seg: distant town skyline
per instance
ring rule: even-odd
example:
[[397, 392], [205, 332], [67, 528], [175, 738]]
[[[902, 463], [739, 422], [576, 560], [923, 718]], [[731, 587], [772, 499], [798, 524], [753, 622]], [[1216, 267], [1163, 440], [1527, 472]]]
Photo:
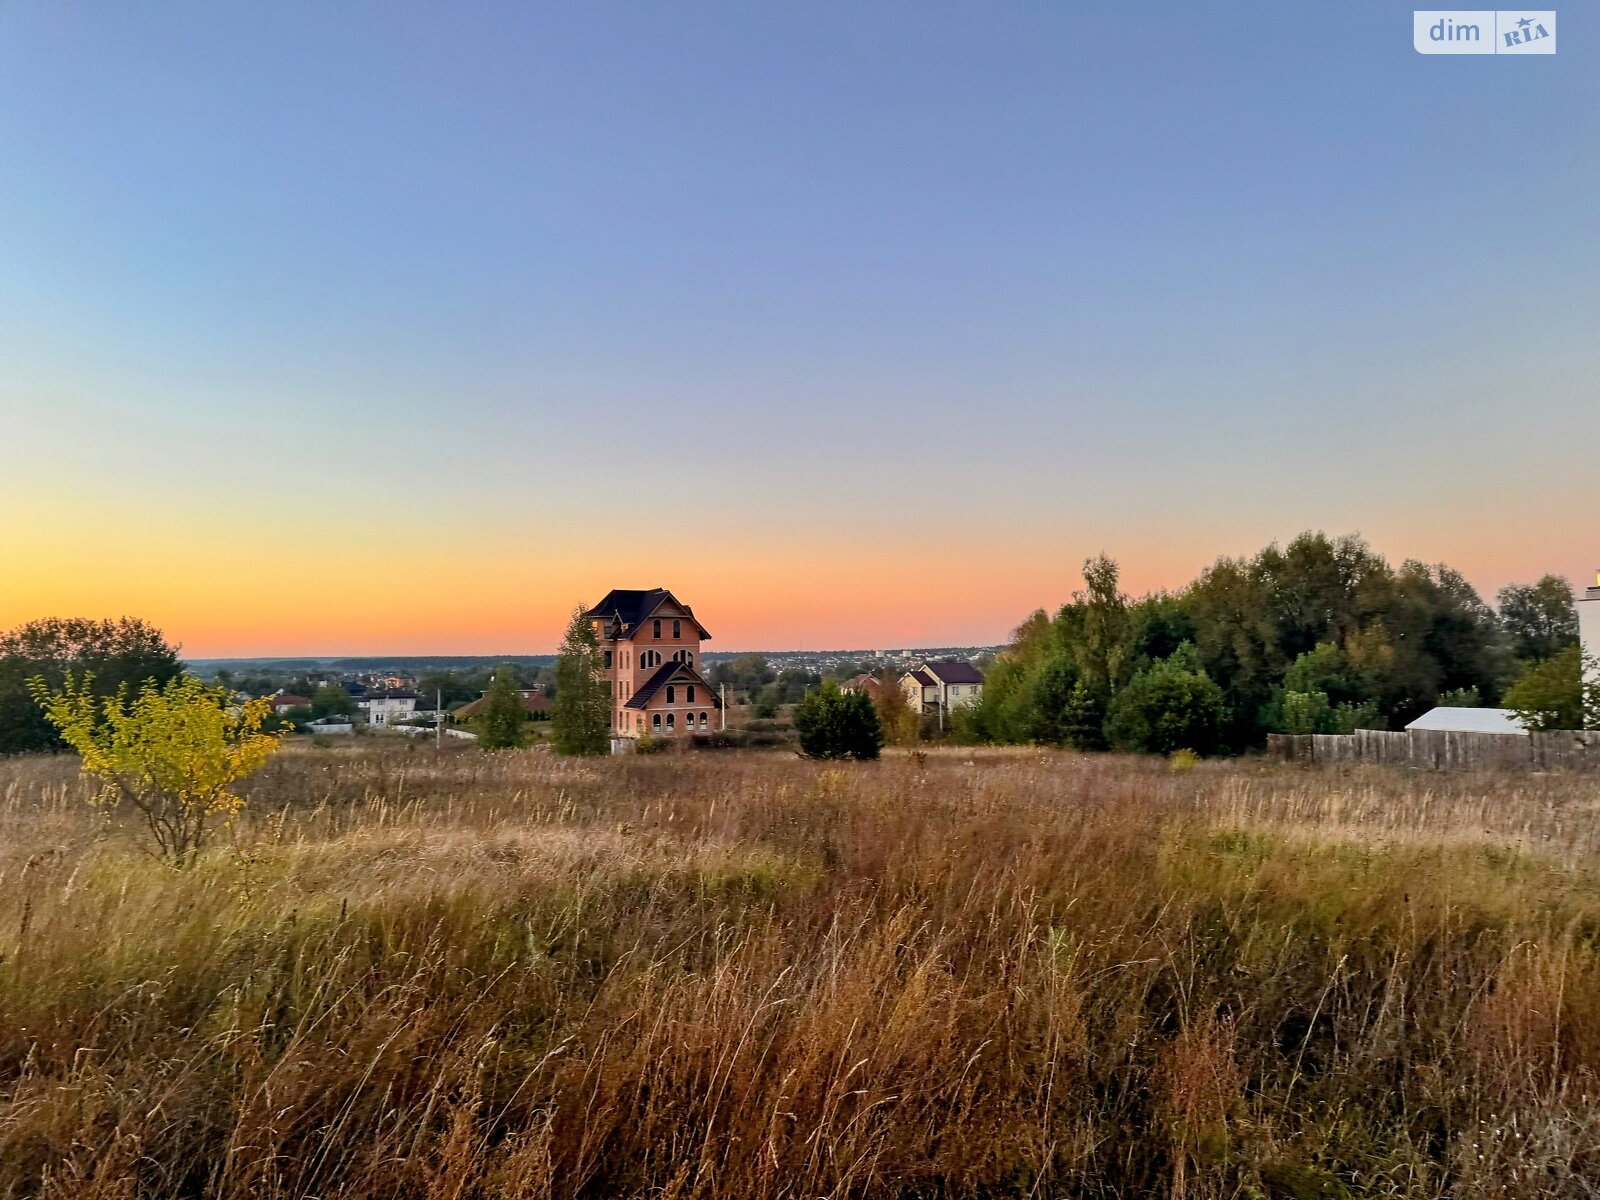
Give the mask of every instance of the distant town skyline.
[[9, 518], [0, 570], [0, 629], [46, 615], [141, 615], [197, 656], [487, 652], [553, 646], [572, 608], [615, 586], [668, 586], [693, 601], [721, 647], [993, 644], [1035, 608], [1068, 600], [1085, 556], [1109, 551], [1132, 593], [1182, 586], [1209, 563], [1314, 529], [1363, 535], [1385, 557], [1450, 563], [1484, 594], [1552, 572], [1584, 584], [1600, 559], [1600, 349], [1592, 325], [1600, 304], [1600, 10], [1564, 9], [1558, 55], [1419, 56], [1405, 6], [1149, 3], [1108, 12], [1072, 5], [799, 6], [758, 2], [667, 7], [384, 4], [0, 7], [0, 502]]

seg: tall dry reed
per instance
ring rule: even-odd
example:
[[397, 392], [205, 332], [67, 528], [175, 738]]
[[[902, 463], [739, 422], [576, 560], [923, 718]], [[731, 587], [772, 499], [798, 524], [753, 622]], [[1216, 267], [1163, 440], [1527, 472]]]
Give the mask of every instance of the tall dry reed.
[[140, 853], [133, 830], [93, 812], [69, 759], [0, 762], [0, 1197], [532, 1197], [1569, 1196], [1600, 1195], [1600, 888], [1595, 875], [1600, 787], [1580, 779], [1300, 770], [1241, 761], [1174, 772], [1161, 762], [1064, 754], [941, 752], [843, 768], [760, 754], [677, 755], [597, 762], [404, 746], [289, 751], [251, 783], [248, 815], [195, 868], [175, 873]]

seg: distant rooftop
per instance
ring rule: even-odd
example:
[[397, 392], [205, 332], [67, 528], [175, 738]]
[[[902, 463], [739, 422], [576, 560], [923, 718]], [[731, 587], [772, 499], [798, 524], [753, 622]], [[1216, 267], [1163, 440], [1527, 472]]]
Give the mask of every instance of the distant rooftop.
[[1424, 730], [1487, 733], [1527, 736], [1527, 732], [1518, 721], [1514, 712], [1506, 709], [1438, 706], [1406, 725], [1407, 730]]

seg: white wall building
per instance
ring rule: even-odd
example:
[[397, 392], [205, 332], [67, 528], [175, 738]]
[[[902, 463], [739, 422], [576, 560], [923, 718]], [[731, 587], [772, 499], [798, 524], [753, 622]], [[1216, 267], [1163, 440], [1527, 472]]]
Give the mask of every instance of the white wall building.
[[369, 691], [359, 702], [359, 707], [366, 715], [369, 724], [376, 728], [386, 727], [392, 723], [413, 716], [417, 707], [417, 699], [414, 692], [402, 689]]
[[[1580, 642], [1584, 656], [1585, 672], [1585, 682], [1596, 687], [1600, 687], [1600, 572], [1596, 574], [1595, 586], [1590, 587], [1577, 599], [1576, 606], [1578, 614]], [[1589, 727], [1599, 727], [1592, 719]]]

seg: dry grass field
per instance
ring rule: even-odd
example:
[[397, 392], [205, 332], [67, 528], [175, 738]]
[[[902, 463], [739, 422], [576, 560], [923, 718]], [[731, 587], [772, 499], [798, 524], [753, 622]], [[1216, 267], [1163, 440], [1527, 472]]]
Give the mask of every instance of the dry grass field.
[[396, 744], [287, 751], [250, 784], [248, 814], [196, 868], [176, 873], [141, 855], [134, 829], [91, 812], [71, 759], [0, 761], [0, 1196], [90, 1200], [172, 1197], [282, 1198], [781, 1197], [1582, 1197], [1600, 1195], [1600, 783], [1576, 778], [1419, 775], [1393, 770], [1308, 771], [1247, 761], [1176, 770], [1157, 760], [952, 750], [844, 767], [756, 753], [665, 755], [595, 762]]

